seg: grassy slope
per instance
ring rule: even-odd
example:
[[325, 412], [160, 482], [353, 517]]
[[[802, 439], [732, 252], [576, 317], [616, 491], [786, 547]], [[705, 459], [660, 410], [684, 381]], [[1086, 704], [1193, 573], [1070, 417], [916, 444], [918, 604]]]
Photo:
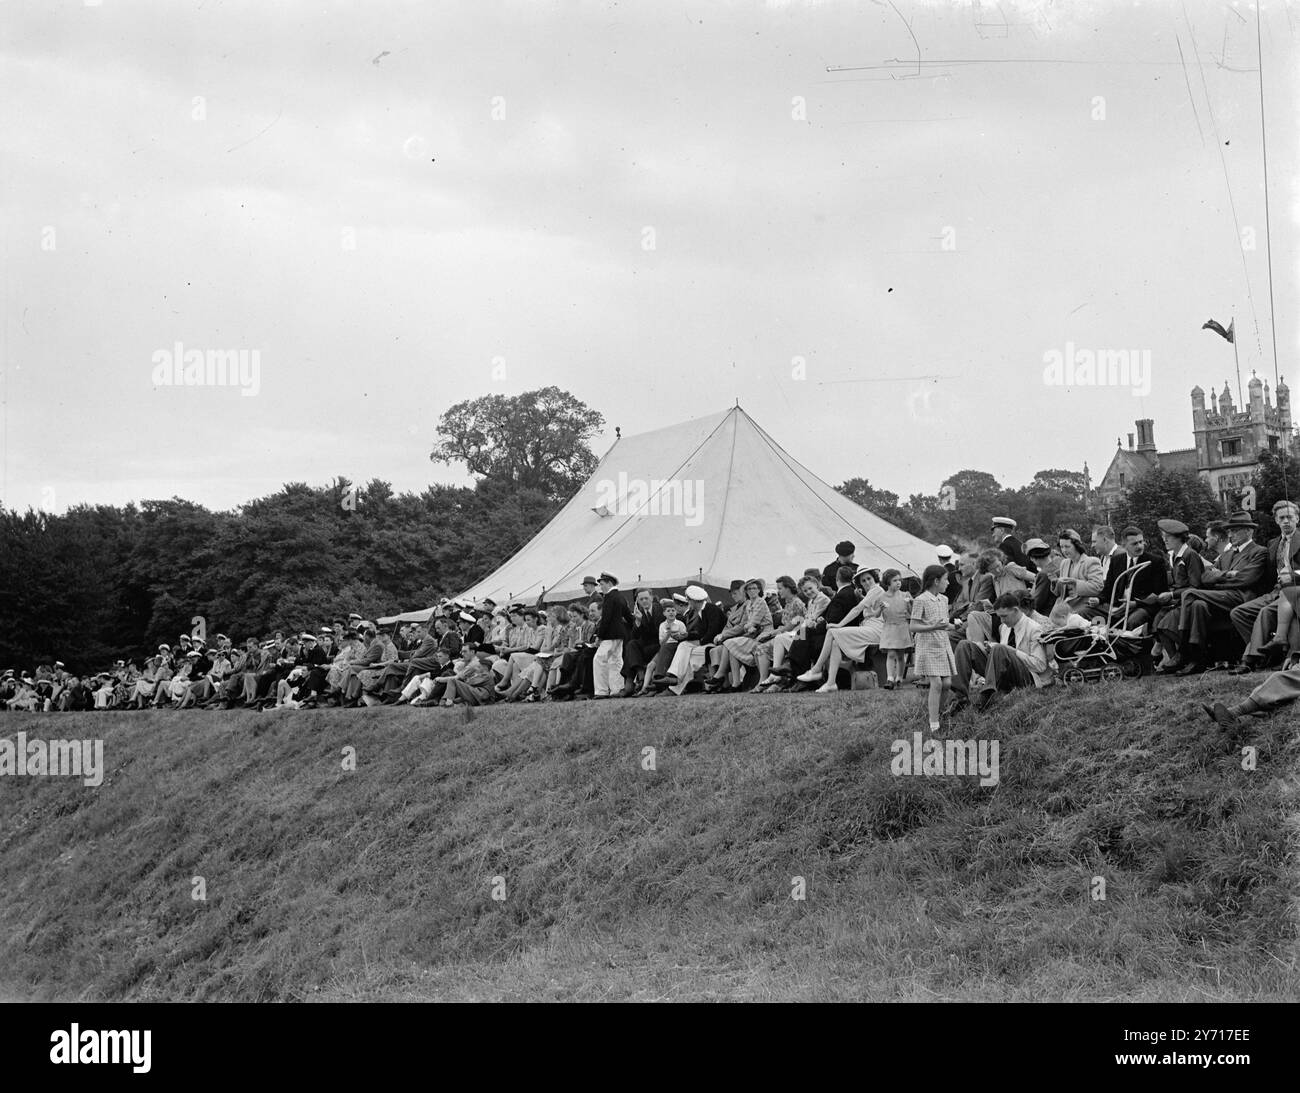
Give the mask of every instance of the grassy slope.
[[[1221, 680], [1088, 687], [1074, 696], [1021, 694], [982, 721], [963, 713], [947, 736], [983, 732], [1002, 741], [1002, 784], [983, 790], [972, 779], [892, 778], [889, 742], [925, 725], [921, 693], [862, 692], [835, 697], [707, 698], [500, 708], [480, 712], [364, 710], [262, 714], [0, 716], [0, 731], [104, 737], [108, 777], [97, 791], [70, 779], [0, 779], [0, 993], [39, 997], [231, 999], [575, 998], [580, 999], [1282, 998], [1296, 995], [1294, 772], [1300, 745], [1289, 713], [1255, 725], [1259, 769], [1248, 773], [1208, 722], [1190, 712]], [[357, 773], [341, 771], [341, 748], [357, 748]], [[1105, 902], [1088, 898], [1093, 875], [1107, 878]], [[190, 899], [192, 876], [206, 877], [207, 902]], [[658, 771], [641, 770], [642, 747], [658, 749]], [[491, 899], [490, 878], [505, 876], [507, 900]], [[793, 876], [806, 877], [807, 900], [790, 899]]]

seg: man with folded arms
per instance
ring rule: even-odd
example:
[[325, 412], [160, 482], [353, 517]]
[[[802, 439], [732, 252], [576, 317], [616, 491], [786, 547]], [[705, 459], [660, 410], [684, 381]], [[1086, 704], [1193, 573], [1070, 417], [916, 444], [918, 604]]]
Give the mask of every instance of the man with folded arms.
[[1176, 674], [1186, 676], [1202, 673], [1208, 669], [1208, 649], [1211, 629], [1217, 623], [1231, 625], [1231, 610], [1255, 596], [1260, 580], [1272, 581], [1267, 571], [1268, 551], [1253, 540], [1255, 524], [1250, 512], [1238, 511], [1226, 523], [1230, 545], [1202, 575], [1201, 587], [1185, 589], [1179, 627], [1181, 662]]

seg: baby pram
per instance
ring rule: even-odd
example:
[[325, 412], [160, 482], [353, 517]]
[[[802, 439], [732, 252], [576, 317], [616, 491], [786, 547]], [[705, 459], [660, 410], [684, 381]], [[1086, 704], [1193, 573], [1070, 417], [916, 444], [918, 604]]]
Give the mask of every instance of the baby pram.
[[[1153, 670], [1152, 655], [1154, 636], [1128, 626], [1132, 602], [1126, 600], [1122, 622], [1118, 625], [1099, 621], [1090, 628], [1066, 627], [1045, 633], [1043, 639], [1056, 661], [1058, 677], [1065, 683], [1115, 682], [1125, 678], [1135, 678]], [[1113, 588], [1107, 620], [1114, 618], [1115, 592]], [[1130, 583], [1140, 571], [1152, 563], [1144, 562], [1133, 568]]]

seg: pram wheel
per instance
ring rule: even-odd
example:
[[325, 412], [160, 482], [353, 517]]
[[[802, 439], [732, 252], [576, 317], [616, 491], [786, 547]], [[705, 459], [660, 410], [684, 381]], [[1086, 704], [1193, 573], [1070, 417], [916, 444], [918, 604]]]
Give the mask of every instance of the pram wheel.
[[1066, 684], [1081, 684], [1085, 682], [1085, 676], [1083, 671], [1077, 668], [1069, 668], [1064, 671], [1062, 676], [1063, 680]]
[[1139, 678], [1143, 673], [1142, 664], [1136, 660], [1123, 662], [1120, 666], [1123, 676], [1127, 678]]
[[1124, 672], [1122, 668], [1116, 665], [1109, 665], [1101, 670], [1101, 681], [1108, 683], [1113, 683], [1122, 680], [1124, 676]]

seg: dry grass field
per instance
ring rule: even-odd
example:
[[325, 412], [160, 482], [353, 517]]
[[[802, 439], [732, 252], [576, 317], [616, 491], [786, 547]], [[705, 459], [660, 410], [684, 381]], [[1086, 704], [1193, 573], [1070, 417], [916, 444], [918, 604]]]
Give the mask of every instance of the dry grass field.
[[[1226, 742], [1195, 705], [1209, 695], [1244, 689], [1222, 678], [1090, 686], [1008, 698], [983, 717], [966, 711], [940, 734], [999, 741], [1000, 782], [983, 788], [974, 777], [894, 776], [890, 743], [925, 727], [922, 693], [869, 691], [830, 696], [721, 696], [445, 711], [382, 708], [269, 713], [2, 715], [0, 733], [104, 739], [106, 778], [98, 789], [66, 777], [0, 777], [0, 996], [60, 1000], [1278, 1000], [1297, 996], [1297, 731], [1293, 713], [1255, 722], [1245, 741]], [[1242, 743], [1256, 747], [1256, 769], [1243, 770]]]

